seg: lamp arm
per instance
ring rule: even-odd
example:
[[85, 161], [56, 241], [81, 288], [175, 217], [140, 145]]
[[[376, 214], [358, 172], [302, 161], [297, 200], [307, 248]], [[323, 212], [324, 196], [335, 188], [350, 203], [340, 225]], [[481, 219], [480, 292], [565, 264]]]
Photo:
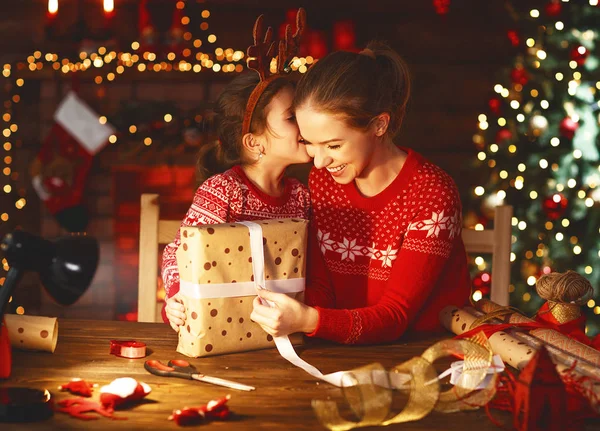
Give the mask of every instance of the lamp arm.
[[23, 272], [19, 267], [12, 266], [9, 270], [6, 277], [3, 285], [0, 289], [0, 325], [2, 325], [3, 319], [4, 314], [13, 291], [15, 289], [23, 274]]

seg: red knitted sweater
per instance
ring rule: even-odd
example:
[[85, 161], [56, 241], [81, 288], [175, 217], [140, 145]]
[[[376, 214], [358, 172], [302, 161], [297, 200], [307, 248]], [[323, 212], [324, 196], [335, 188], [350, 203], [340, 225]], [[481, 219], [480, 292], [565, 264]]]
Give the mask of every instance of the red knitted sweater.
[[[273, 197], [262, 192], [253, 184], [248, 179], [241, 167], [236, 166], [224, 173], [215, 175], [206, 180], [196, 191], [192, 204], [182, 222], [181, 226], [187, 226], [282, 218], [299, 218], [308, 219], [310, 210], [310, 197], [307, 187], [294, 178], [285, 178], [285, 188], [283, 194], [279, 197]], [[180, 244], [180, 236], [179, 231], [173, 241], [164, 248], [161, 270], [167, 298], [171, 297], [179, 291], [179, 274], [176, 257], [176, 251]], [[164, 321], [168, 322], [163, 305], [162, 316]]]
[[316, 307], [319, 313], [318, 327], [311, 335], [343, 343], [375, 343], [395, 340], [408, 331], [432, 331], [441, 329], [438, 316], [441, 309], [450, 304], [460, 306], [467, 304], [470, 291], [470, 279], [467, 267], [467, 257], [461, 237], [461, 202], [454, 182], [447, 174], [412, 150], [402, 149], [409, 154], [403, 167], [395, 180], [378, 195], [368, 198], [362, 196], [353, 182], [347, 185], [339, 185], [325, 169], [312, 169], [309, 180], [312, 202], [311, 239], [309, 243], [306, 300], [308, 304]]

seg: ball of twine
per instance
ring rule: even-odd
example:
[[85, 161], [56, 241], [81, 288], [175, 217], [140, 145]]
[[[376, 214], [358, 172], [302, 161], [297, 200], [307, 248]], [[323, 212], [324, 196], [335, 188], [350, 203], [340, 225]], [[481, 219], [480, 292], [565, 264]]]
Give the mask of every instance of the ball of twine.
[[536, 283], [536, 290], [539, 296], [546, 300], [561, 303], [572, 303], [581, 305], [587, 302], [593, 293], [593, 288], [590, 282], [584, 277], [573, 271], [570, 270], [564, 273], [559, 273], [555, 272], [541, 276]]

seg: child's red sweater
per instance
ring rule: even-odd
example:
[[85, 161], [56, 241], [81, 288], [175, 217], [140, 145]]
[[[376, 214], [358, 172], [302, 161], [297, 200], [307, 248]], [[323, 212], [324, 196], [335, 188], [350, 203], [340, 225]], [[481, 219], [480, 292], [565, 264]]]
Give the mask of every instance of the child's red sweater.
[[306, 296], [307, 303], [316, 307], [319, 313], [318, 327], [311, 335], [343, 343], [375, 343], [395, 340], [408, 331], [432, 331], [441, 329], [438, 314], [447, 305], [461, 306], [467, 303], [470, 292], [470, 280], [465, 249], [461, 237], [461, 202], [454, 182], [447, 174], [412, 150], [402, 149], [409, 154], [397, 178], [384, 190], [376, 196], [368, 198], [361, 195], [354, 182], [347, 185], [339, 185], [326, 170], [313, 169], [308, 180], [312, 198], [311, 239], [309, 245]]
[[[215, 175], [206, 180], [196, 191], [192, 204], [182, 222], [181, 226], [189, 226], [281, 218], [299, 218], [308, 219], [310, 210], [310, 197], [307, 187], [294, 178], [285, 178], [285, 189], [281, 197], [272, 197], [262, 192], [250, 182], [241, 167], [236, 166], [224, 173]], [[161, 271], [167, 298], [173, 297], [179, 290], [179, 273], [177, 265], [176, 251], [180, 244], [180, 233], [178, 232], [173, 242], [164, 248]], [[162, 316], [164, 321], [168, 322], [163, 305]]]

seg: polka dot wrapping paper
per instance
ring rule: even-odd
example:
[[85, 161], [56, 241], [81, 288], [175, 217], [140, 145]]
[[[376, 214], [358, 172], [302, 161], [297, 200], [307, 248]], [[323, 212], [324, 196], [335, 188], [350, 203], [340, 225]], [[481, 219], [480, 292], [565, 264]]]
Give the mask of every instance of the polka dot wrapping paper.
[[[191, 357], [200, 357], [274, 347], [273, 338], [258, 325], [250, 320], [253, 299], [256, 295], [249, 230], [246, 226], [236, 223], [181, 227], [181, 244], [176, 253], [180, 277], [180, 293], [185, 307], [186, 321], [179, 331], [178, 352]], [[308, 221], [298, 219], [275, 219], [271, 220], [255, 221], [262, 228], [264, 255], [264, 270], [267, 289], [285, 293], [299, 300], [303, 299]], [[296, 345], [302, 337], [294, 337], [293, 341]]]
[[58, 336], [58, 322], [56, 318], [45, 317], [24, 315], [6, 314], [5, 319], [9, 339], [13, 348], [26, 350], [43, 351], [53, 353], [56, 347]]

